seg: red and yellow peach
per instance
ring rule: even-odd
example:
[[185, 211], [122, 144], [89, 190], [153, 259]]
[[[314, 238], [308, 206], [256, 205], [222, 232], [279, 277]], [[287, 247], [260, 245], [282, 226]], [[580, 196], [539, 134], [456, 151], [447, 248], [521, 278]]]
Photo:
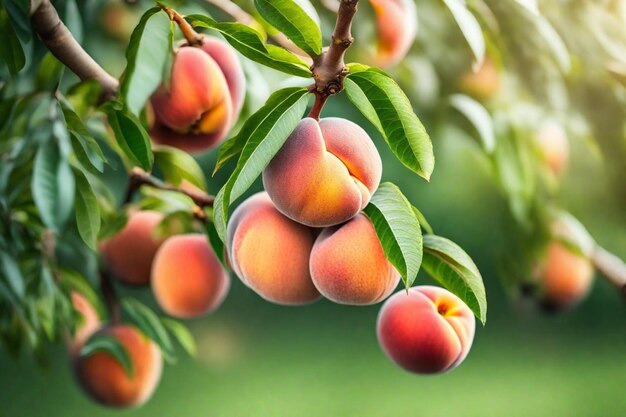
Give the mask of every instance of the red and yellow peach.
[[569, 155], [569, 141], [566, 133], [560, 124], [553, 120], [548, 120], [541, 125], [536, 134], [535, 139], [537, 145], [544, 161], [554, 174], [560, 174], [566, 166]]
[[224, 300], [230, 287], [230, 278], [213, 251], [205, 235], [199, 234], [188, 234], [171, 237], [166, 240], [158, 251], [155, 257], [152, 270], [152, 288], [155, 299], [161, 308], [169, 315], [180, 318], [192, 318], [208, 314], [218, 308]]
[[373, 225], [369, 219], [361, 213], [345, 223], [339, 226], [324, 229], [316, 240], [311, 253], [310, 262], [310, 271], [313, 282], [321, 294], [332, 301], [343, 304], [364, 305], [377, 303], [389, 296], [397, 286], [400, 280], [400, 275], [385, 256]]
[[155, 229], [163, 218], [162, 214], [154, 211], [134, 211], [129, 214], [127, 225], [116, 235], [101, 244], [101, 251], [104, 259], [114, 276], [123, 283], [131, 285], [149, 285], [152, 263], [155, 255], [163, 240], [155, 235]]
[[79, 313], [80, 319], [71, 338], [69, 339], [68, 346], [70, 354], [73, 356], [77, 355], [80, 350], [91, 335], [97, 331], [101, 325], [101, 321], [98, 312], [85, 296], [75, 291], [71, 291], [71, 299], [73, 308]]
[[237, 118], [242, 107], [245, 91], [245, 79], [241, 65], [233, 49], [222, 41], [211, 37], [203, 36], [203, 44], [197, 47], [184, 45], [179, 48], [174, 59], [169, 86], [163, 86], [153, 95], [151, 100], [155, 121], [150, 133], [153, 140], [157, 143], [173, 146], [189, 152], [200, 152], [218, 145], [223, 141]]
[[377, 48], [373, 64], [383, 68], [387, 68], [395, 66], [405, 57], [415, 40], [417, 32], [417, 12], [414, 0], [369, 0], [375, 12], [377, 31]]
[[471, 311], [463, 301], [445, 289], [431, 286], [419, 286], [406, 290], [399, 291], [385, 302], [378, 316], [377, 333], [379, 342], [386, 355], [395, 363], [409, 372], [421, 374], [434, 374], [448, 371], [456, 367], [466, 358], [473, 341], [475, 330], [475, 321]]
[[132, 373], [128, 375], [121, 364], [109, 353], [102, 351], [98, 351], [88, 356], [77, 358], [76, 369], [77, 375], [82, 387], [88, 395], [101, 404], [111, 407], [129, 407], [142, 405], [150, 398], [157, 386], [161, 375], [162, 367], [162, 357], [158, 346], [144, 335], [137, 328], [127, 325], [113, 325], [104, 328], [93, 335], [98, 336], [111, 337], [117, 339], [126, 350], [129, 356], [132, 367]]
[[305, 118], [298, 125], [263, 173], [263, 182], [266, 190], [278, 210], [286, 216], [300, 223], [313, 227], [323, 227], [335, 225], [346, 221], [353, 217], [368, 204], [372, 195], [378, 187], [382, 173], [382, 162], [375, 146], [365, 131], [353, 122], [338, 118], [326, 118], [319, 121], [312, 118]]
[[460, 88], [462, 92], [475, 98], [484, 101], [489, 99], [496, 95], [500, 89], [501, 84], [499, 71], [493, 62], [488, 58], [483, 61], [481, 66], [475, 71], [469, 71], [463, 75], [460, 81]]
[[227, 233], [227, 247], [229, 259], [234, 271], [245, 284], [265, 299], [275, 303], [289, 305], [301, 305], [316, 301], [321, 296], [312, 283], [309, 268], [309, 259], [315, 236], [313, 230], [282, 215], [274, 206], [267, 193], [258, 193], [248, 199], [237, 208], [229, 221]]

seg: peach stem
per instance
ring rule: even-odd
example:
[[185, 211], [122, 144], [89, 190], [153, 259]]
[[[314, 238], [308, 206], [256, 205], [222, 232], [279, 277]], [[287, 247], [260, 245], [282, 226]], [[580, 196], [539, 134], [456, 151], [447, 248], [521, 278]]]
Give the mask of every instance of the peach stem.
[[185, 20], [183, 16], [179, 14], [176, 10], [163, 5], [159, 5], [168, 15], [171, 21], [176, 23], [183, 34], [189, 45], [194, 46], [201, 46], [203, 43], [203, 37], [195, 31], [191, 25]]

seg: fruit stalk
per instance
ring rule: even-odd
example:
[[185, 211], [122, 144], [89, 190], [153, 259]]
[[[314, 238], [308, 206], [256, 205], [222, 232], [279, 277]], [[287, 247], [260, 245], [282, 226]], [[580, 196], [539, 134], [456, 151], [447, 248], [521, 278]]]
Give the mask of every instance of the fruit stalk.
[[591, 255], [591, 260], [596, 269], [602, 274], [605, 279], [618, 289], [623, 297], [626, 299], [626, 263], [619, 258], [598, 245], [596, 245]]
[[195, 31], [191, 25], [175, 10], [166, 6], [158, 4], [162, 10], [166, 12], [171, 21], [176, 23], [183, 34], [189, 45], [194, 46], [201, 46], [203, 43], [203, 37]]
[[105, 271], [100, 271], [100, 286], [110, 320], [111, 323], [116, 324], [121, 323], [121, 310], [118, 298], [113, 284], [111, 278], [110, 274]]
[[208, 207], [212, 207], [214, 202], [214, 196], [201, 192], [193, 190], [188, 190], [165, 183], [138, 168], [133, 168], [129, 174], [129, 187], [126, 201], [128, 202], [136, 190], [143, 185], [147, 185], [154, 188], [166, 191], [178, 192], [187, 196], [192, 199], [195, 204], [200, 208]]

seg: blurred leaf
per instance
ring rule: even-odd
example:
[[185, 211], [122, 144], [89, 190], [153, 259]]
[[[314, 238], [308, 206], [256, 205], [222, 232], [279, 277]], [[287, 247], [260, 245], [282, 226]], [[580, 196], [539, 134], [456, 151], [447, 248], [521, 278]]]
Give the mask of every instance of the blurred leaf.
[[40, 146], [37, 152], [34, 167], [32, 181], [32, 195], [41, 217], [45, 225], [57, 233], [61, 232], [73, 209], [75, 186], [75, 179], [68, 161], [62, 153], [56, 140], [49, 139]]
[[562, 72], [566, 74], [570, 72], [572, 65], [568, 49], [558, 33], [546, 18], [540, 15], [536, 17], [537, 30], [542, 37], [553, 54], [554, 58]]
[[36, 89], [39, 90], [47, 90], [52, 91], [58, 88], [65, 66], [52, 55], [52, 53], [48, 52], [41, 61], [35, 77]]
[[17, 263], [16, 260], [5, 251], [0, 251], [0, 267], [14, 295], [20, 300], [24, 298], [25, 292], [25, 288], [24, 279]]
[[300, 121], [306, 108], [309, 97], [307, 88], [287, 88], [274, 93], [272, 102], [268, 100], [265, 106], [247, 120], [241, 130], [248, 139], [242, 149], [237, 165], [227, 182], [217, 194], [214, 205], [214, 218], [216, 229], [221, 239], [225, 240], [227, 218], [229, 206], [248, 189], [279, 150]]
[[413, 110], [410, 102], [400, 87], [389, 77], [377, 69], [368, 69], [364, 71], [351, 72], [345, 80], [345, 87], [349, 98], [380, 132], [396, 157], [408, 168], [429, 181], [435, 162], [431, 140], [423, 125]]
[[68, 293], [74, 291], [80, 293], [95, 309], [101, 318], [105, 316], [105, 312], [99, 296], [94, 289], [85, 276], [75, 270], [65, 267], [59, 267], [58, 272], [59, 284], [67, 289]]
[[65, 15], [63, 20], [66, 25], [78, 43], [82, 43], [83, 39], [83, 27], [81, 15], [75, 0], [66, 0], [65, 5]]
[[254, 2], [257, 9], [263, 18], [273, 26], [289, 38], [301, 49], [312, 57], [322, 54], [322, 37], [320, 28], [316, 23], [298, 4], [291, 0], [255, 0]]
[[174, 352], [171, 339], [163, 324], [156, 314], [149, 308], [137, 300], [129, 298], [125, 298], [122, 302], [122, 306], [129, 316], [131, 320], [147, 337], [155, 342], [160, 348], [165, 359], [171, 362], [174, 358]]
[[94, 170], [99, 173], [103, 173], [104, 169], [104, 165], [106, 158], [96, 140], [92, 137], [91, 133], [76, 113], [65, 103], [61, 103], [61, 107], [67, 127], [71, 135], [71, 142], [75, 155], [83, 167], [93, 173]]
[[126, 155], [136, 164], [146, 171], [150, 171], [154, 161], [154, 157], [151, 148], [151, 142], [148, 134], [138, 119], [118, 102], [109, 101], [102, 107], [103, 111], [107, 114], [109, 123], [114, 132], [117, 142]]
[[127, 64], [120, 87], [120, 93], [132, 113], [138, 115], [151, 95], [158, 87], [161, 82], [164, 69], [172, 49], [167, 48], [170, 30], [170, 21], [164, 13], [158, 13], [161, 9], [155, 6], [145, 12], [132, 34], [126, 52]]
[[474, 127], [478, 133], [485, 151], [490, 154], [494, 152], [495, 148], [495, 136], [493, 122], [489, 113], [481, 103], [466, 95], [460, 94], [455, 94], [449, 97], [450, 104], [464, 116]]
[[113, 236], [123, 229], [126, 224], [128, 220], [127, 213], [123, 210], [117, 210], [112, 213], [109, 213], [106, 217], [102, 215], [102, 222], [98, 238], [98, 240], [105, 240]]
[[398, 271], [401, 275], [406, 288], [410, 287], [416, 279], [422, 260], [422, 235], [419, 222], [411, 205], [398, 187], [391, 183], [386, 182], [381, 184], [372, 197], [370, 202], [363, 211], [372, 222], [386, 257]]
[[72, 109], [80, 118], [84, 118], [87, 114], [90, 108], [98, 103], [99, 98], [101, 97], [102, 87], [97, 81], [93, 80], [86, 80], [71, 86], [66, 95], [67, 99], [70, 104]]
[[22, 46], [12, 25], [6, 8], [5, 8], [2, 0], [0, 0], [0, 39], [2, 40], [0, 43], [0, 57], [7, 66], [11, 75], [15, 76], [25, 65], [25, 55]]
[[94, 192], [89, 182], [83, 173], [76, 169], [74, 172], [77, 187], [75, 211], [77, 227], [80, 235], [83, 240], [89, 247], [95, 251], [97, 250], [97, 240], [101, 222], [98, 203]]
[[186, 326], [175, 320], [167, 318], [163, 318], [162, 321], [163, 324], [169, 332], [179, 343], [187, 353], [191, 356], [195, 356], [197, 351], [196, 344], [193, 336]]
[[475, 58], [475, 65], [479, 66], [483, 62], [486, 48], [485, 41], [480, 25], [475, 17], [467, 8], [464, 0], [442, 0], [446, 5], [452, 14], [462, 33], [469, 45]]
[[486, 320], [487, 304], [484, 285], [480, 272], [472, 260], [463, 249], [448, 239], [434, 235], [425, 235], [423, 242], [424, 248], [423, 269], [438, 282], [465, 302], [479, 320], [485, 325]]
[[132, 377], [134, 374], [133, 364], [131, 360], [130, 355], [125, 346], [116, 338], [111, 336], [95, 335], [89, 339], [81, 349], [80, 354], [81, 357], [88, 357], [97, 353], [104, 353], [113, 357], [123, 368], [127, 376]]
[[[306, 78], [313, 76], [307, 64], [289, 51], [285, 51], [278, 59], [276, 52], [270, 53], [265, 45], [261, 35], [253, 29], [243, 24], [237, 23], [224, 23], [218, 22], [208, 17], [200, 15], [191, 15], [186, 17], [195, 27], [205, 27], [219, 31], [233, 47], [243, 55], [252, 60], [258, 63], [285, 73]], [[290, 59], [285, 59], [286, 54], [290, 54]]]
[[194, 158], [187, 153], [175, 148], [161, 145], [154, 148], [155, 165], [159, 167], [163, 173], [166, 182], [176, 186], [180, 185], [183, 180], [187, 180], [192, 184], [202, 189], [207, 189], [206, 181], [202, 169]]

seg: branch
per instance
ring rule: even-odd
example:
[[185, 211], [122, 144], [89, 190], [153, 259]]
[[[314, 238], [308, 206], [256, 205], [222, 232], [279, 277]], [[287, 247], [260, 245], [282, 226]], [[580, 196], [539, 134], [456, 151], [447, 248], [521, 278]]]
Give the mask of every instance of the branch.
[[129, 201], [135, 191], [144, 184], [154, 188], [166, 191], [178, 192], [187, 196], [192, 199], [195, 204], [200, 208], [208, 207], [212, 207], [214, 202], [214, 197], [201, 191], [189, 190], [167, 184], [138, 168], [133, 168], [130, 173], [130, 182], [126, 201]]
[[201, 46], [203, 43], [203, 36], [197, 33], [189, 23], [175, 10], [166, 6], [159, 4], [162, 10], [166, 12], [170, 19], [172, 21], [176, 23], [190, 46]]
[[[210, 4], [220, 9], [234, 18], [238, 22], [250, 26], [257, 21], [252, 16], [231, 0], [205, 0]], [[307, 62], [312, 64], [312, 61], [308, 55], [298, 47], [282, 33], [278, 33], [269, 35], [277, 44], [294, 53]]]
[[340, 0], [335, 27], [333, 32], [329, 48], [319, 56], [315, 58], [311, 68], [315, 82], [313, 87], [313, 91], [319, 99], [316, 99], [316, 104], [310, 116], [318, 118], [322, 108], [328, 96], [336, 94], [343, 90], [344, 86], [343, 82], [348, 73], [344, 60], [346, 50], [351, 46], [354, 40], [351, 34], [351, 28], [355, 13], [356, 13], [359, 0]]
[[591, 260], [596, 269], [605, 277], [605, 279], [618, 289], [623, 297], [626, 298], [626, 264], [619, 258], [598, 245], [596, 245], [591, 255]]
[[66, 66], [82, 80], [95, 80], [102, 86], [102, 99], [107, 100], [116, 96], [119, 85], [118, 80], [109, 74], [84, 50], [61, 20], [56, 10], [49, 0], [41, 0], [39, 4], [35, 6], [31, 13], [31, 21], [35, 30], [43, 42], [55, 57]]

